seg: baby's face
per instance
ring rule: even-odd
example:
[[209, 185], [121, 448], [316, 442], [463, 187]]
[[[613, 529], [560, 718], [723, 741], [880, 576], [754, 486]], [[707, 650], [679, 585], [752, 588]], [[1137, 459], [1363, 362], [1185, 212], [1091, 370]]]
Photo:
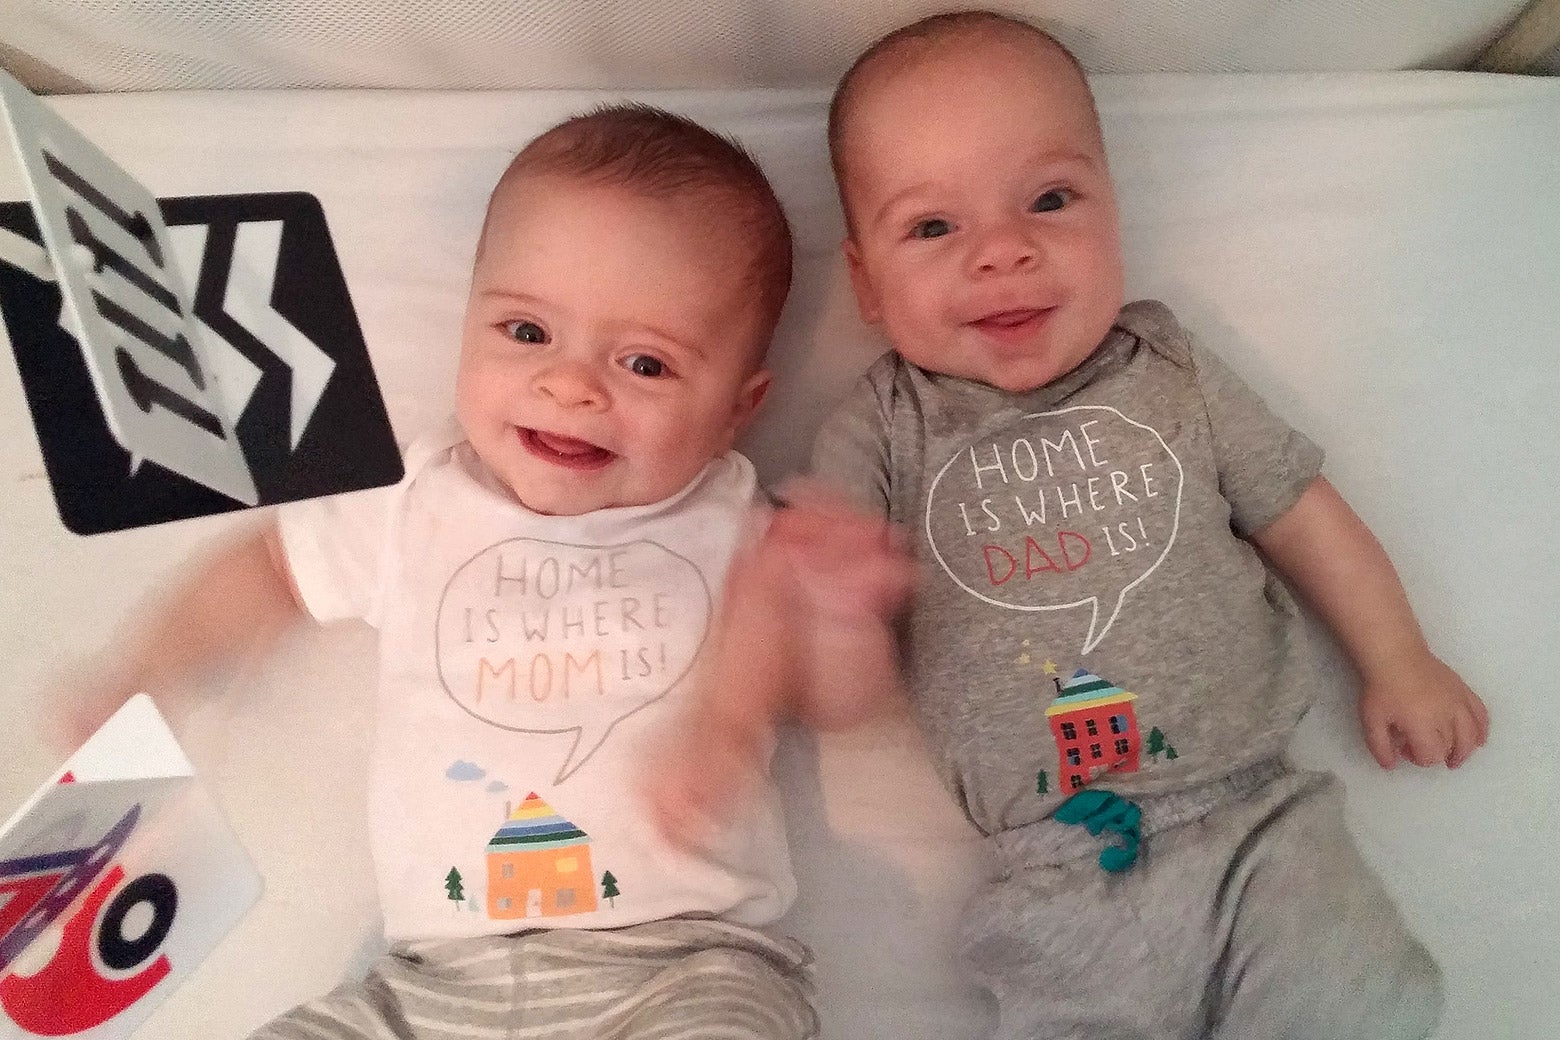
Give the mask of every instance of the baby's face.
[[1103, 340], [1122, 304], [1123, 280], [1115, 198], [1085, 87], [1062, 55], [1000, 41], [946, 43], [936, 55], [865, 82], [848, 118], [844, 144], [847, 172], [843, 190], [854, 228], [845, 248], [863, 317], [882, 328], [899, 355], [924, 368], [1018, 392], [1044, 385], [1078, 365]]
[[627, 188], [556, 175], [520, 175], [494, 200], [465, 315], [456, 412], [472, 447], [522, 504], [539, 513], [566, 515], [661, 501], [685, 487], [711, 459], [729, 449], [764, 393], [769, 377], [751, 363], [757, 318], [742, 276], [747, 266], [732, 234], [720, 232], [691, 204], [648, 199]]

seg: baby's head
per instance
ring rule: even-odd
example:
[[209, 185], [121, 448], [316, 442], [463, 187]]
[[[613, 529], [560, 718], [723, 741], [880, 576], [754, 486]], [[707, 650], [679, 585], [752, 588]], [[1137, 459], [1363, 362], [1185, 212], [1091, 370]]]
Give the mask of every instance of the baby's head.
[[683, 489], [707, 463], [732, 447], [770, 383], [762, 362], [789, 288], [792, 265], [790, 233], [783, 211], [764, 175], [741, 147], [681, 117], [642, 105], [611, 106], [564, 122], [532, 141], [509, 166], [492, 195], [477, 252], [464, 324], [457, 388], [457, 415], [474, 450], [522, 504], [538, 512], [567, 515], [658, 502]]
[[830, 110], [829, 144], [847, 222], [846, 258], [864, 319], [881, 327], [899, 355], [927, 370], [980, 381], [1017, 393], [1043, 385], [1076, 367], [1105, 337], [1122, 304], [1123, 276], [1115, 200], [1093, 98], [1076, 59], [1049, 35], [1021, 21], [987, 11], [933, 16], [889, 34], [864, 52], [840, 83]]

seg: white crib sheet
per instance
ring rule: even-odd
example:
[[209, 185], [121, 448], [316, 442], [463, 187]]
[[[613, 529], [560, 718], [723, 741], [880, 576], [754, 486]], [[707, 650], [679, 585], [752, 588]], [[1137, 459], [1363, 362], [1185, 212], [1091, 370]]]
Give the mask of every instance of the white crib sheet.
[[[1550, 1038], [1560, 1023], [1557, 780], [1560, 564], [1553, 484], [1560, 471], [1560, 82], [1464, 74], [1400, 73], [1310, 76], [1101, 76], [1096, 83], [1122, 202], [1130, 294], [1168, 300], [1192, 329], [1331, 452], [1328, 472], [1393, 553], [1433, 643], [1491, 703], [1492, 742], [1460, 773], [1377, 770], [1355, 734], [1345, 673], [1303, 726], [1296, 755], [1346, 776], [1352, 824], [1364, 849], [1447, 970], [1450, 994], [1443, 1038]], [[395, 426], [403, 441], [448, 408], [468, 264], [487, 190], [513, 150], [538, 129], [610, 95], [550, 92], [469, 94], [289, 92], [90, 96], [60, 100], [58, 108], [160, 195], [304, 189], [322, 200]], [[211, 779], [268, 879], [268, 896], [213, 958], [142, 1030], [145, 1038], [232, 1038], [362, 966], [379, 945], [362, 812], [371, 660], [366, 632], [310, 635], [276, 660], [255, 666], [178, 724], [194, 761]], [[930, 773], [911, 729], [888, 725], [822, 741], [792, 738], [777, 763], [789, 793], [802, 897], [787, 923], [816, 950], [825, 1035], [833, 1040], [956, 1040], [983, 1035], [991, 1011], [954, 972], [947, 939], [962, 899], [988, 868], [982, 850]], [[0, 364], [0, 550], [9, 564], [0, 616], [0, 706], [11, 723], [0, 737], [0, 807], [14, 805], [54, 764], [30, 729], [42, 681], [63, 662], [105, 642], [130, 603], [229, 518], [80, 540], [58, 526], [13, 367]], [[815, 91], [639, 94], [742, 136], [774, 177], [800, 241], [797, 287], [772, 358], [778, 385], [748, 446], [767, 478], [795, 469], [819, 417], [882, 346], [858, 324], [836, 248], [842, 230], [822, 146], [823, 96]], [[23, 197], [11, 155], [0, 155], [0, 199]]]

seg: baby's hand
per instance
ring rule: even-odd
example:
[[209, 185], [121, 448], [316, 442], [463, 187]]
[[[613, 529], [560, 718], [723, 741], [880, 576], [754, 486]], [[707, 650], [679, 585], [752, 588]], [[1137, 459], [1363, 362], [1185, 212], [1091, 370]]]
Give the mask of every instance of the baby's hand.
[[1407, 667], [1399, 667], [1386, 679], [1366, 683], [1360, 696], [1359, 711], [1368, 749], [1383, 768], [1391, 769], [1401, 757], [1421, 767], [1443, 763], [1449, 768], [1457, 768], [1487, 741], [1490, 717], [1484, 703], [1451, 668], [1427, 652]]
[[129, 676], [116, 666], [106, 652], [89, 660], [79, 662], [52, 678], [41, 694], [35, 722], [42, 738], [54, 750], [68, 754], [75, 751], [137, 691]]
[[815, 729], [843, 729], [900, 706], [899, 665], [893, 619], [906, 603], [915, 582], [915, 568], [899, 532], [885, 522], [858, 514], [843, 498], [815, 483], [794, 483], [785, 489], [789, 506], [776, 516], [761, 550], [781, 560], [791, 590], [789, 597], [799, 621], [802, 682], [792, 702], [793, 714]]
[[888, 622], [903, 607], [914, 585], [915, 572], [900, 531], [884, 521], [862, 515], [842, 496], [817, 481], [798, 480], [788, 483], [782, 492], [787, 506], [776, 513], [761, 550], [782, 553], [791, 570], [798, 595], [822, 619]]
[[766, 757], [750, 733], [743, 734], [717, 720], [692, 718], [652, 759], [644, 784], [651, 812], [662, 835], [674, 845], [696, 849], [709, 849], [729, 821], [730, 813], [760, 781]]
[[708, 848], [767, 767], [776, 724], [791, 716], [819, 729], [842, 729], [884, 712], [899, 689], [893, 618], [908, 596], [914, 577], [912, 564], [887, 523], [859, 516], [842, 498], [813, 483], [798, 482], [787, 487], [788, 507], [774, 514], [762, 538], [732, 561], [720, 620], [705, 669], [701, 671], [691, 713], [651, 763], [645, 786], [657, 824], [670, 842]]

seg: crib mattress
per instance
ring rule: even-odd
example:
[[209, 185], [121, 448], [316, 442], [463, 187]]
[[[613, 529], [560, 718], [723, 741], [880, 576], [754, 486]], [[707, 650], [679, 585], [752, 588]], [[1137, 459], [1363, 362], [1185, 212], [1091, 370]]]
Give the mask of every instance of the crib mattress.
[[[1329, 658], [1330, 692], [1305, 721], [1294, 754], [1347, 779], [1351, 827], [1449, 977], [1444, 1037], [1549, 1037], [1560, 1018], [1560, 908], [1550, 881], [1560, 850], [1557, 765], [1560, 567], [1553, 484], [1560, 471], [1560, 82], [1451, 73], [1097, 77], [1095, 81], [1119, 192], [1130, 296], [1158, 298], [1329, 453], [1328, 473], [1393, 554], [1433, 644], [1488, 700], [1495, 723], [1489, 746], [1460, 772], [1377, 769], [1352, 722], [1352, 678]], [[396, 432], [403, 442], [448, 412], [468, 269], [488, 189], [518, 145], [555, 120], [618, 94], [567, 92], [296, 92], [90, 95], [57, 100], [58, 109], [160, 196], [305, 190], [321, 200]], [[215, 686], [176, 726], [268, 878], [268, 895], [210, 961], [143, 1028], [145, 1038], [235, 1037], [358, 970], [381, 948], [363, 816], [373, 654], [368, 633], [354, 629], [311, 635]], [[912, 727], [895, 722], [821, 740], [793, 733], [778, 754], [802, 896], [784, 924], [815, 949], [824, 1036], [852, 1040], [959, 1040], [984, 1035], [993, 1012], [954, 967], [951, 934], [963, 899], [992, 869], [979, 841], [938, 785]], [[215, 518], [84, 539], [60, 528], [13, 366], [0, 364], [0, 550], [9, 564], [0, 616], [0, 707], [13, 723], [0, 734], [0, 808], [16, 804], [55, 763], [31, 730], [45, 679], [109, 639], [132, 602], [166, 578], [175, 559], [240, 519]], [[745, 447], [770, 481], [799, 467], [816, 423], [884, 345], [858, 322], [837, 246], [843, 231], [822, 143], [826, 96], [814, 90], [635, 94], [741, 136], [770, 173], [797, 229], [797, 285], [771, 359], [777, 385]], [[0, 199], [22, 198], [19, 171], [0, 153]]]

